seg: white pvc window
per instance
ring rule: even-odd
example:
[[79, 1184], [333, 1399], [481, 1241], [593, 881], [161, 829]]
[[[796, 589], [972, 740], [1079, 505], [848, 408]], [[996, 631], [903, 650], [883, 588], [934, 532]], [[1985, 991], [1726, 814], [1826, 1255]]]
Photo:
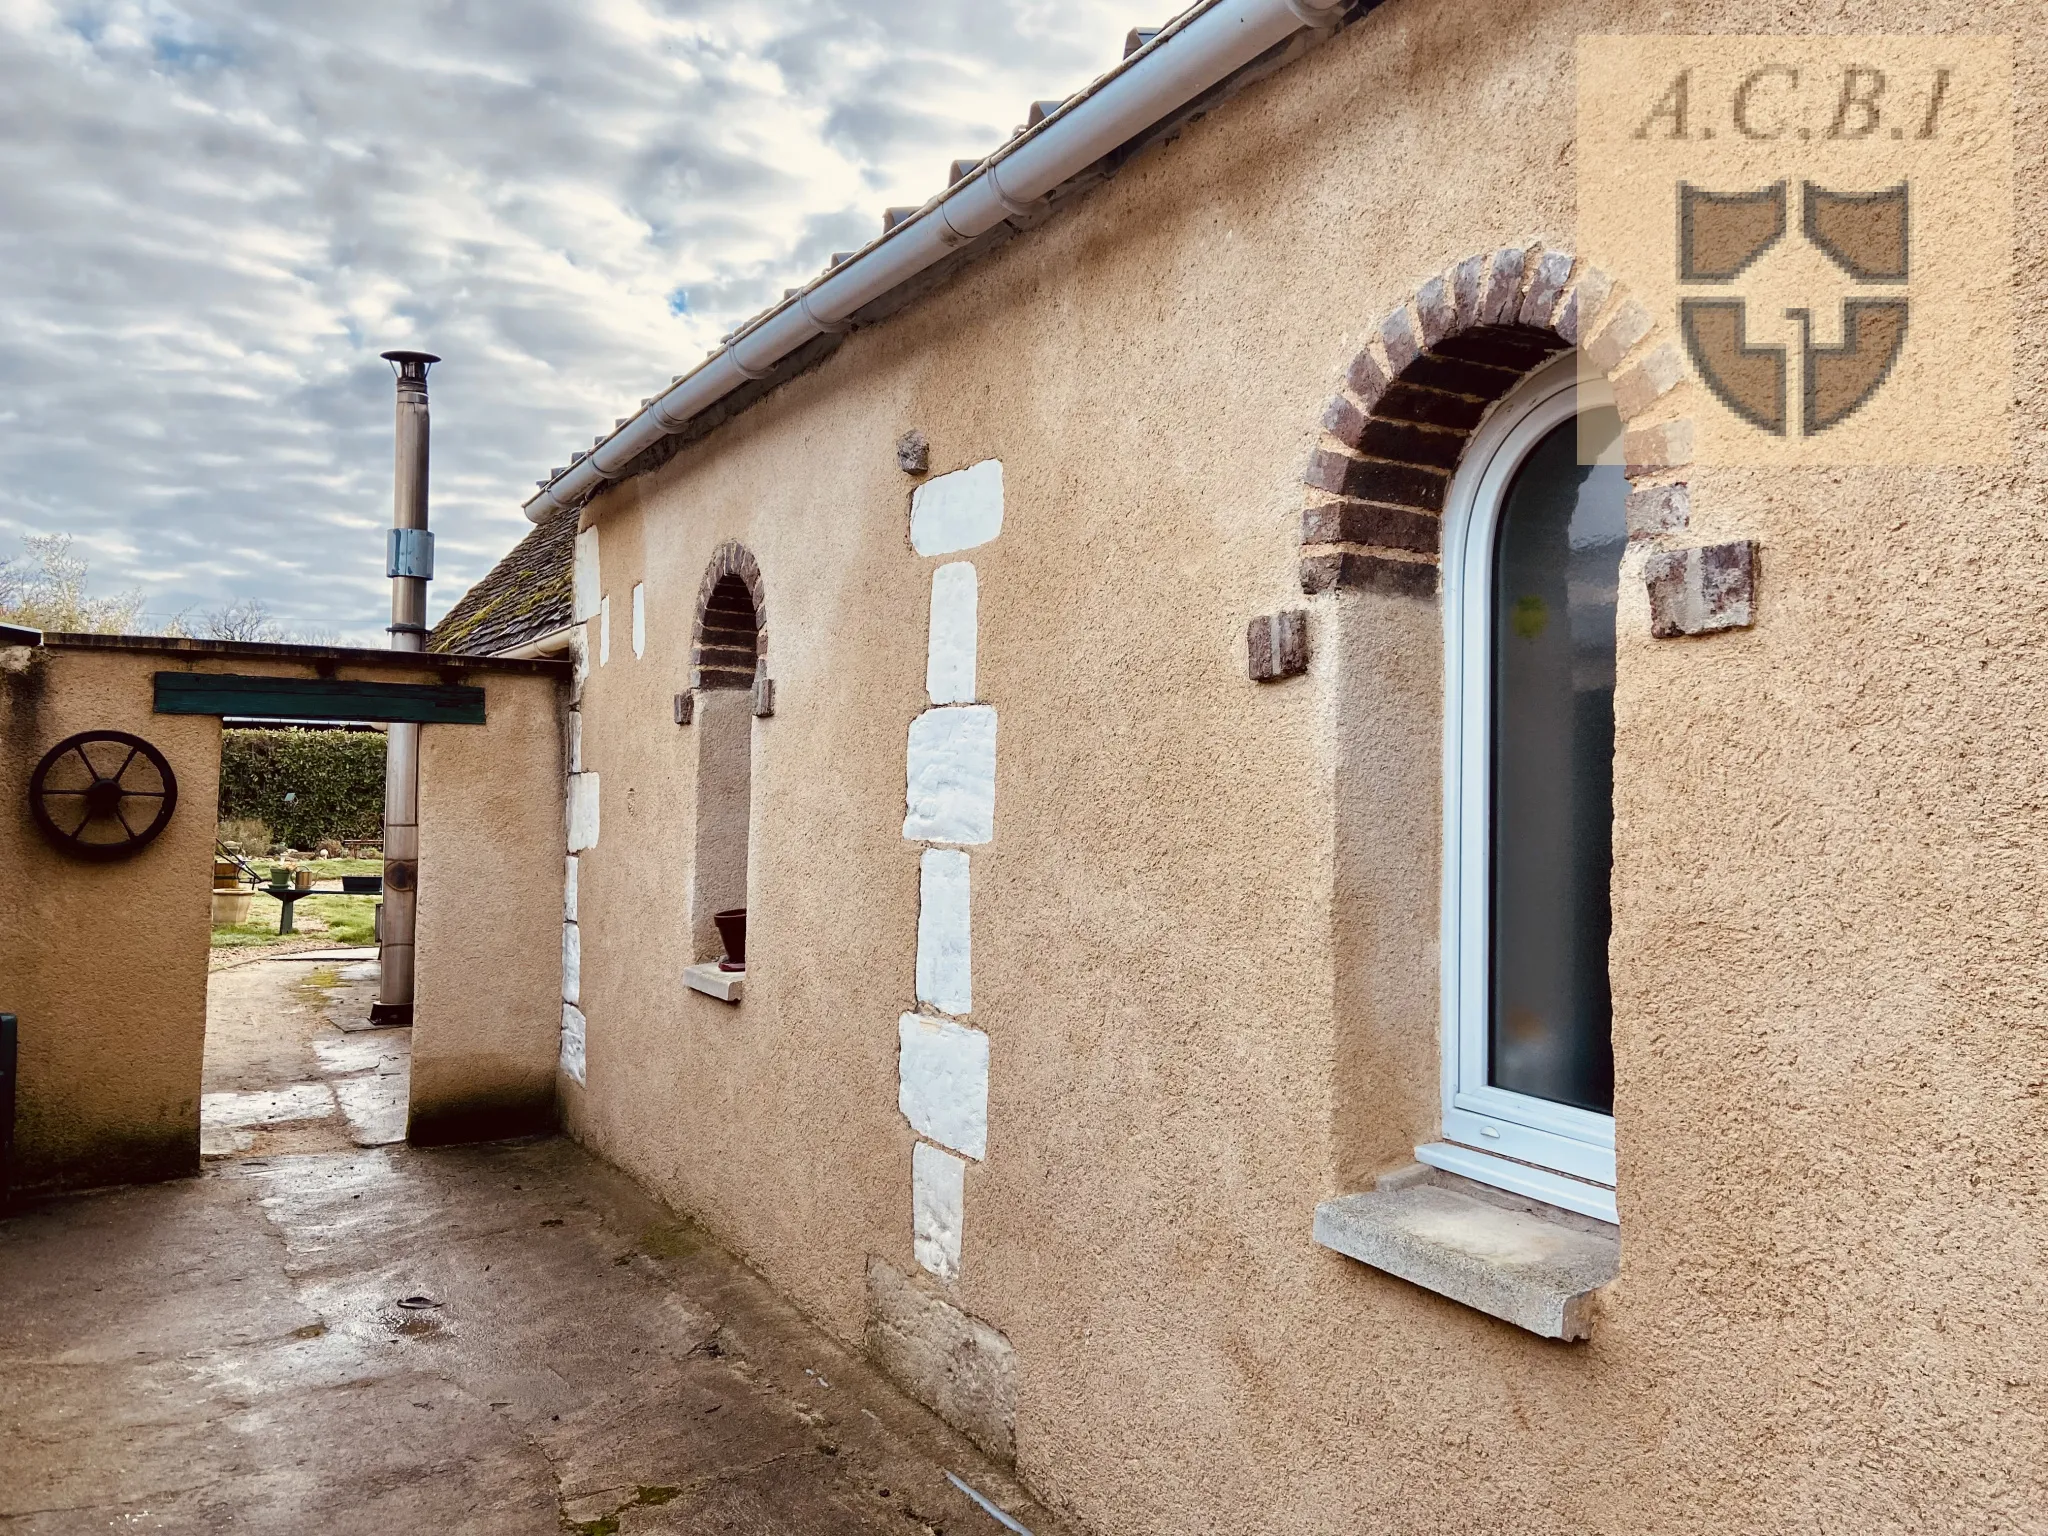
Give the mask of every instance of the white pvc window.
[[1603, 383], [1581, 383], [1569, 355], [1521, 384], [1475, 433], [1447, 500], [1444, 558], [1446, 685], [1442, 1143], [1417, 1149], [1427, 1163], [1608, 1220], [1616, 1220], [1611, 1015], [1606, 959], [1610, 919], [1615, 613], [1627, 486], [1618, 458], [1619, 422]]

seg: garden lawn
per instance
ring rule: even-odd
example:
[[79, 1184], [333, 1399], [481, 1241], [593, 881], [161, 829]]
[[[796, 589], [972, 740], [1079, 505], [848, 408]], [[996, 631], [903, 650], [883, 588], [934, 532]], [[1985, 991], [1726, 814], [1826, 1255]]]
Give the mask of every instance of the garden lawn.
[[[275, 944], [285, 939], [320, 938], [339, 946], [366, 946], [374, 943], [374, 909], [379, 897], [332, 893], [305, 897], [296, 902], [295, 933], [283, 937], [277, 931], [282, 904], [257, 892], [249, 924], [213, 927], [211, 943], [214, 948], [245, 948]], [[308, 931], [308, 918], [326, 923], [326, 932]], [[367, 869], [345, 871], [351, 873], [374, 873], [382, 866], [372, 860]], [[360, 864], [366, 861], [321, 861], [321, 863]]]
[[[380, 858], [344, 858], [310, 859], [298, 861], [300, 867], [312, 870], [316, 883], [336, 879], [343, 875], [381, 874], [385, 865]], [[280, 861], [273, 859], [252, 861], [267, 875], [270, 865]]]

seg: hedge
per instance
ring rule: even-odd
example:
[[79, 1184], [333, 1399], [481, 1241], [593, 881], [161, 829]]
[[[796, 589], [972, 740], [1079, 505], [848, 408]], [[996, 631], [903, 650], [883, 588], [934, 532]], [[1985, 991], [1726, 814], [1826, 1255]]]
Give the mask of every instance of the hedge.
[[293, 848], [312, 848], [325, 839], [381, 836], [386, 739], [382, 732], [288, 729], [231, 729], [223, 732], [218, 816], [222, 819], [250, 817], [264, 821], [279, 841]]

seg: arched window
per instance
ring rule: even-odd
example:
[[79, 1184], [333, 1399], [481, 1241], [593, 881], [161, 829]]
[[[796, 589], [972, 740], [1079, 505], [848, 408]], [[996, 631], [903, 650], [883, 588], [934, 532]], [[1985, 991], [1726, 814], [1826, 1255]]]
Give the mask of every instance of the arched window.
[[709, 690], [752, 689], [758, 660], [758, 612], [749, 584], [739, 573], [718, 574], [703, 605], [695, 646], [696, 687]]
[[690, 897], [691, 944], [695, 962], [714, 962], [730, 952], [717, 921], [718, 915], [747, 908], [755, 687], [766, 648], [765, 615], [758, 565], [743, 546], [730, 542], [717, 550], [701, 584], [692, 656], [696, 758], [695, 829]]
[[1610, 994], [1608, 982], [1617, 592], [1628, 486], [1617, 454], [1621, 427], [1604, 383], [1580, 383], [1569, 355], [1526, 379], [1475, 434], [1452, 484], [1447, 507], [1445, 563], [1447, 687], [1444, 996], [1444, 1148], [1433, 1162], [1473, 1173], [1472, 1151], [1525, 1167], [1487, 1165], [1479, 1177], [1610, 1219], [1615, 1176]]

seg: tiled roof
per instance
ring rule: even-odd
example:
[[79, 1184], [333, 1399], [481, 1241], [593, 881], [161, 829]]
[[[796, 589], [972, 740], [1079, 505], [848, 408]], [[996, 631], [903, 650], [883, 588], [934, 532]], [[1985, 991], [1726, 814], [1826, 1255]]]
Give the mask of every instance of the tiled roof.
[[571, 623], [574, 542], [579, 518], [574, 513], [558, 514], [534, 529], [458, 600], [430, 633], [428, 651], [496, 655], [562, 629]]

